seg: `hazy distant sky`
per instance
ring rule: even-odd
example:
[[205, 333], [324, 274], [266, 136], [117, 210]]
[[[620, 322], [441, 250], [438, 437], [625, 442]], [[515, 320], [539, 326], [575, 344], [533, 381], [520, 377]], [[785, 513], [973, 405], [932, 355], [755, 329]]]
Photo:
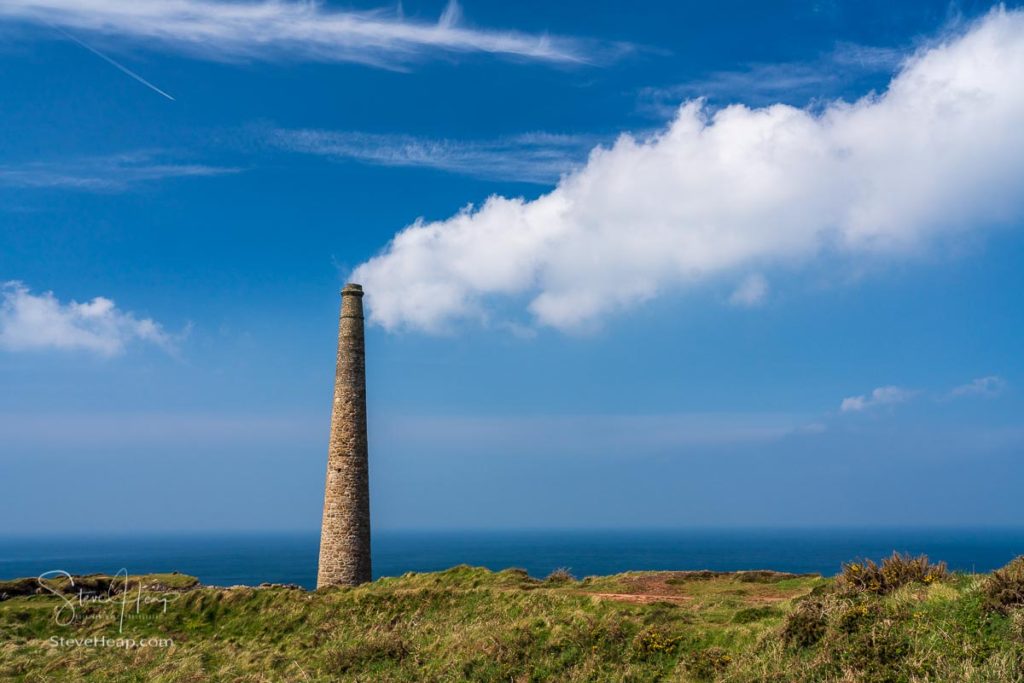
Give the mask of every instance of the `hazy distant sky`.
[[501, 2], [357, 4], [7, 0], [0, 16], [0, 532], [315, 529], [320, 521], [340, 287], [355, 272], [369, 292], [368, 365], [373, 523], [381, 528], [640, 527], [791, 525], [1020, 525], [1024, 510], [1024, 10], [975, 2]]

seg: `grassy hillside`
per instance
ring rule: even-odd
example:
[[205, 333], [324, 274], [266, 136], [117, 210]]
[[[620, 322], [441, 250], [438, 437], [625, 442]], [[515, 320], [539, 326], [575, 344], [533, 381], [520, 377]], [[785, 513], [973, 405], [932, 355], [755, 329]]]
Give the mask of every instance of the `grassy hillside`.
[[[941, 566], [899, 560], [882, 565], [852, 564], [836, 579], [773, 573], [645, 572], [575, 580], [559, 572], [541, 582], [516, 569], [497, 572], [462, 566], [443, 572], [382, 579], [366, 586], [310, 592], [288, 587], [198, 588], [190, 577], [164, 574], [124, 579], [101, 577], [59, 582], [40, 595], [35, 580], [0, 584], [0, 681], [652, 681], [1024, 681], [1024, 560], [993, 576], [947, 575]], [[72, 597], [86, 584], [83, 600]]]

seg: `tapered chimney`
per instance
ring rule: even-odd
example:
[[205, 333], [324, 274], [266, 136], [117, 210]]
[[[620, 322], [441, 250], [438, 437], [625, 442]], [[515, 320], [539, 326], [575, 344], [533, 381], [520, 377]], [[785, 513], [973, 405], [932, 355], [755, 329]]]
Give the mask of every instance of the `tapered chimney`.
[[321, 535], [317, 583], [318, 588], [334, 585], [356, 585], [371, 580], [370, 524], [366, 409], [364, 324], [362, 302], [363, 293], [361, 285], [349, 283], [343, 287], [339, 326], [336, 370]]

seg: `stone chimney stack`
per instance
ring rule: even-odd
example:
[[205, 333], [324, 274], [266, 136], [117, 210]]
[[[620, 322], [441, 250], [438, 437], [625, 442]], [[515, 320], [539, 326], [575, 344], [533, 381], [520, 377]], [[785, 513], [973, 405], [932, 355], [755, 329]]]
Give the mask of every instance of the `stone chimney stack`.
[[371, 580], [371, 564], [365, 376], [364, 324], [362, 302], [363, 293], [361, 285], [349, 283], [343, 287], [339, 329], [336, 372], [323, 512], [317, 583], [318, 588], [333, 585], [356, 585]]

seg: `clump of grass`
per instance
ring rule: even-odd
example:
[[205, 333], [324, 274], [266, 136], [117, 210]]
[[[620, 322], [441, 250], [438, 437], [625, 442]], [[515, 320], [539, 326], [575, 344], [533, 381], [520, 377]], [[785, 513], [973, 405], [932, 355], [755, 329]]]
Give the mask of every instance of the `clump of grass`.
[[767, 584], [778, 583], [794, 579], [807, 579], [820, 577], [820, 574], [812, 573], [805, 573], [801, 574], [768, 570], [751, 570], [732, 572], [704, 570], [691, 570], [681, 572], [666, 581], [669, 585], [685, 585], [690, 582], [703, 581], [725, 578], [733, 579], [745, 583], [762, 583]]
[[820, 577], [820, 574], [814, 573], [796, 573], [782, 572], [770, 570], [749, 570], [737, 572], [735, 577], [740, 581], [746, 583], [763, 583], [767, 584], [778, 583], [794, 579], [807, 579]]
[[1015, 609], [1010, 616], [1011, 632], [1017, 640], [1024, 642], [1024, 610], [1020, 609]]
[[554, 569], [545, 579], [545, 582], [552, 584], [560, 584], [573, 582], [577, 579], [568, 568], [563, 567]]
[[994, 571], [982, 584], [982, 590], [984, 597], [984, 605], [987, 611], [1007, 615], [1015, 608], [1024, 607], [1024, 556], [1019, 556], [1002, 568]]
[[772, 618], [776, 618], [785, 616], [785, 612], [778, 608], [770, 606], [764, 606], [762, 607], [754, 607], [741, 609], [736, 612], [732, 619], [732, 623], [737, 624], [744, 624], [756, 622]]
[[879, 595], [886, 595], [906, 585], [915, 583], [929, 585], [946, 579], [949, 574], [946, 564], [942, 562], [932, 564], [926, 555], [912, 556], [895, 552], [879, 564], [871, 560], [845, 563], [837, 583], [840, 590], [850, 593], [871, 593]]
[[363, 670], [371, 666], [386, 663], [400, 664], [402, 660], [411, 653], [411, 648], [405, 640], [395, 633], [369, 633], [358, 640], [336, 651], [329, 659], [335, 673], [341, 674]]

